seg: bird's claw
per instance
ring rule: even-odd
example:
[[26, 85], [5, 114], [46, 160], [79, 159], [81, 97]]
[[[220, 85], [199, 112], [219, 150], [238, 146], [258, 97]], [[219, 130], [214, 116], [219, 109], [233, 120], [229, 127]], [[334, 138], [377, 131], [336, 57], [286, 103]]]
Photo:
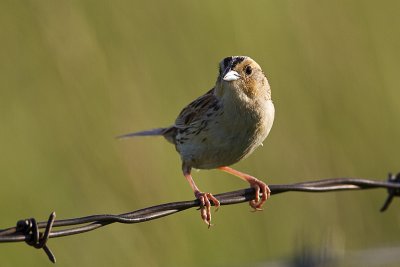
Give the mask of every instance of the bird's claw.
[[200, 204], [200, 212], [202, 220], [208, 225], [208, 228], [212, 227], [211, 222], [211, 202], [214, 204], [215, 208], [216, 212], [217, 211], [220, 205], [220, 203], [217, 198], [216, 198], [210, 193], [199, 192], [195, 192], [195, 195], [198, 200], [199, 198]]
[[[254, 210], [255, 211], [262, 211], [262, 206], [270, 196], [271, 191], [267, 185], [263, 182], [253, 177], [255, 179], [251, 179], [249, 182], [251, 186], [251, 187], [255, 188], [256, 193], [255, 194], [255, 199], [250, 201], [249, 204]], [[260, 197], [260, 191], [262, 194], [261, 200]]]

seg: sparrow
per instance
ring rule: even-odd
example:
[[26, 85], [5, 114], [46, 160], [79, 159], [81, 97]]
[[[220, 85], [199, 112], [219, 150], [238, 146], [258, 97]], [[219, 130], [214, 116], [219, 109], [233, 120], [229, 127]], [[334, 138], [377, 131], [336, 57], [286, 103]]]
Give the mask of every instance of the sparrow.
[[218, 169], [238, 177], [249, 183], [251, 187], [255, 188], [255, 199], [248, 204], [255, 210], [261, 210], [262, 206], [269, 197], [271, 191], [265, 183], [250, 175], [228, 167], [249, 156], [255, 149], [259, 147], [269, 134], [273, 124], [275, 111], [271, 96], [271, 90], [267, 79], [260, 66], [254, 60], [247, 56], [231, 56], [223, 59], [219, 64], [219, 74], [214, 87], [206, 93], [187, 105], [179, 114], [173, 125], [167, 127], [131, 133], [119, 136], [119, 138], [124, 138], [140, 136], [161, 136], [174, 145], [181, 158], [183, 175], [189, 183], [196, 197], [200, 202], [200, 212], [202, 220], [211, 227], [211, 203], [218, 209], [220, 202], [210, 193], [201, 191], [196, 185], [191, 174], [192, 168], [199, 169]]

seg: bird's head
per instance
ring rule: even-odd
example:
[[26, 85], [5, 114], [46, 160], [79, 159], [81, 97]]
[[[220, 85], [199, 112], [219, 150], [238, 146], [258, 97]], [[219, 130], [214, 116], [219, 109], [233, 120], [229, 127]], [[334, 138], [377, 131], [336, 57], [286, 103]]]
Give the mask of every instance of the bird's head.
[[260, 66], [252, 59], [246, 56], [230, 56], [232, 57], [227, 57], [220, 62], [219, 67], [219, 76], [217, 80], [217, 94], [222, 95], [231, 90], [236, 94], [242, 95], [243, 94], [250, 99], [263, 98], [271, 99], [271, 93], [267, 78], [265, 76]]

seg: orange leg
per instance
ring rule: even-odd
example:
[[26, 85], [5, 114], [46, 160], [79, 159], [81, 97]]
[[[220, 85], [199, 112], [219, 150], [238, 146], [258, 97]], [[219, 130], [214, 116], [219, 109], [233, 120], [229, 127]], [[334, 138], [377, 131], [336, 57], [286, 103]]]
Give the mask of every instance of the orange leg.
[[[217, 168], [219, 169], [226, 172], [238, 177], [250, 183], [250, 186], [256, 189], [256, 194], [255, 199], [249, 202], [250, 206], [256, 210], [262, 210], [261, 207], [270, 196], [271, 191], [270, 190], [268, 186], [263, 182], [250, 175], [243, 173], [229, 167], [223, 166], [225, 167], [221, 167]], [[260, 197], [260, 191], [262, 194], [261, 200]]]
[[191, 175], [191, 169], [185, 167], [184, 166], [183, 171], [185, 177], [189, 183], [194, 193], [196, 198], [200, 200], [201, 205], [200, 209], [201, 217], [206, 224], [207, 224], [209, 228], [211, 225], [211, 205], [210, 201], [213, 202], [214, 206], [218, 209], [220, 205], [220, 203], [217, 198], [216, 198], [210, 193], [205, 193], [200, 191], [196, 185]]

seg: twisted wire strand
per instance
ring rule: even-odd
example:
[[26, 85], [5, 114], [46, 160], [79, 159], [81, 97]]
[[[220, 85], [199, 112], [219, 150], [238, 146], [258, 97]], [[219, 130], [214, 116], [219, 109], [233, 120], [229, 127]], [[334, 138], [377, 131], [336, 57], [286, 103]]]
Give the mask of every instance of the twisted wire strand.
[[[16, 226], [0, 230], [0, 243], [11, 242], [25, 242], [29, 245], [39, 249], [43, 249], [51, 261], [55, 263], [55, 257], [47, 245], [48, 239], [53, 238], [85, 233], [113, 223], [131, 224], [145, 222], [167, 216], [195, 207], [200, 207], [200, 202], [197, 200], [174, 202], [153, 206], [130, 212], [117, 215], [109, 214], [92, 215], [83, 217], [59, 220], [55, 220], [55, 212], [51, 213], [48, 221], [38, 222], [33, 218], [18, 221]], [[387, 182], [358, 178], [335, 178], [304, 182], [292, 184], [274, 185], [269, 185], [272, 195], [278, 194], [291, 191], [304, 192], [322, 192], [352, 190], [359, 190], [379, 188], [386, 188], [388, 191], [388, 196], [381, 210], [382, 211], [386, 210], [395, 196], [400, 196], [400, 173], [396, 175], [389, 174]], [[221, 205], [229, 205], [241, 203], [255, 199], [255, 192], [253, 188], [248, 188], [214, 195], [219, 200]], [[52, 231], [56, 227], [70, 227], [62, 230]], [[45, 229], [43, 233], [38, 230]]]

